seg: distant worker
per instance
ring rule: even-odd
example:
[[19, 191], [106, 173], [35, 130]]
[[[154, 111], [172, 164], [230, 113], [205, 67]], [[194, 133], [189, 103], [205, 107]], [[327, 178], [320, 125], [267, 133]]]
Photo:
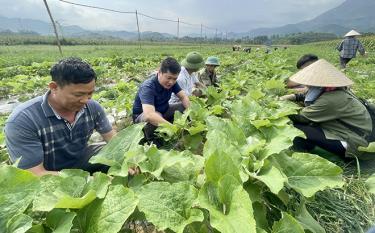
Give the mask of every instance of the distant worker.
[[240, 51], [241, 49], [241, 45], [233, 45], [232, 48], [233, 51]]
[[243, 51], [249, 53], [251, 52], [251, 48], [249, 47], [245, 47], [247, 48], [243, 48]]
[[206, 67], [202, 69], [198, 72], [198, 79], [201, 83], [207, 87], [209, 86], [213, 86], [217, 87], [218, 85], [218, 81], [216, 71], [216, 67], [220, 66], [219, 58], [213, 56], [209, 56], [211, 57], [208, 57], [205, 63]]
[[340, 62], [341, 68], [343, 68], [344, 69], [351, 59], [355, 58], [356, 56], [357, 50], [363, 57], [366, 53], [365, 50], [363, 46], [359, 40], [355, 38], [357, 37], [356, 36], [362, 35], [354, 30], [349, 31], [344, 37], [346, 38], [337, 46], [337, 50], [340, 51]]
[[[181, 63], [181, 71], [177, 79], [178, 84], [187, 96], [195, 95], [196, 96], [201, 96], [201, 89], [206, 87], [203, 84], [199, 82], [196, 72], [204, 66], [204, 62], [203, 58], [200, 53], [196, 52], [190, 52]], [[169, 101], [170, 104], [178, 103], [182, 100], [175, 94], [171, 94], [173, 95]]]
[[[305, 54], [297, 61], [296, 65], [297, 69], [301, 70], [302, 69], [317, 61], [318, 59], [318, 57], [316, 55], [312, 54]], [[286, 84], [287, 88], [295, 89], [298, 92], [305, 92], [306, 90], [306, 88], [302, 85], [294, 82], [289, 79], [288, 78]]]

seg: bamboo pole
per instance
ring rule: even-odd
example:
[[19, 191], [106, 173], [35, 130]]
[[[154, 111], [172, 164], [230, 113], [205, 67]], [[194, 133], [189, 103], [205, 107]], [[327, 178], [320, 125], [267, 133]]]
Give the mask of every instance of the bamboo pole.
[[138, 36], [139, 48], [141, 48], [141, 38], [139, 25], [138, 14], [137, 10], [135, 11], [136, 17], [137, 26], [138, 32]]
[[178, 17], [177, 24], [177, 41], [179, 38], [179, 27], [180, 21]]
[[60, 40], [58, 35], [57, 30], [54, 19], [53, 18], [49, 8], [46, 0], [43, 0], [45, 5], [51, 21], [53, 26], [55, 35], [57, 40], [57, 44], [59, 49], [60, 55], [63, 56], [62, 50], [61, 47]]

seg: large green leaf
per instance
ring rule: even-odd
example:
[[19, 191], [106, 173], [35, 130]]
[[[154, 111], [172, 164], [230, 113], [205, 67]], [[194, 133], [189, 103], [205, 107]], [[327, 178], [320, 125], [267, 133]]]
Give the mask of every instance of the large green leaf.
[[100, 151], [96, 156], [94, 156], [90, 159], [90, 163], [99, 163], [104, 164], [110, 166], [118, 165], [119, 167], [123, 163], [124, 157], [124, 153], [132, 148], [137, 146], [144, 135], [142, 130], [145, 124], [141, 123], [142, 124], [134, 124], [128, 127], [117, 133], [115, 137], [111, 139], [109, 143], [104, 147]]
[[284, 182], [285, 184], [288, 180], [284, 173], [277, 168], [277, 167], [271, 165], [267, 167], [263, 167], [258, 174], [253, 173], [249, 173], [250, 176], [264, 183], [270, 190], [272, 192], [275, 194], [278, 194], [280, 190], [284, 187]]
[[7, 228], [6, 232], [9, 233], [24, 233], [29, 230], [32, 226], [32, 223], [33, 219], [29, 216], [24, 214], [19, 214], [10, 219], [7, 224]]
[[303, 203], [301, 203], [295, 217], [305, 230], [307, 230], [311, 232], [312, 233], [325, 233], [325, 231], [323, 227], [313, 218], [307, 210], [305, 204]]
[[371, 175], [366, 181], [366, 185], [370, 193], [371, 192], [373, 194], [375, 194], [375, 173]]
[[[129, 167], [135, 167], [139, 164], [146, 159], [145, 149], [146, 150], [147, 150], [147, 146], [135, 145], [137, 146], [135, 146], [131, 148], [123, 154], [124, 159], [122, 163], [123, 164], [116, 164], [110, 167], [108, 174], [109, 175], [113, 176], [126, 177], [129, 175], [128, 170], [129, 172]], [[151, 147], [155, 147], [154, 145]]]
[[282, 214], [283, 216], [281, 220], [277, 222], [275, 222], [272, 229], [272, 233], [304, 233], [303, 227], [299, 224], [297, 220], [290, 215], [284, 212]]
[[361, 151], [371, 153], [375, 153], [375, 142], [371, 142], [367, 147], [363, 147], [363, 146], [358, 147], [358, 150]]
[[40, 187], [40, 183], [38, 178], [28, 171], [23, 170], [10, 166], [1, 166], [0, 171], [0, 229], [6, 229], [6, 225], [9, 220], [15, 216], [23, 213], [33, 200], [35, 198]]
[[109, 186], [111, 182], [110, 180], [111, 178], [107, 175], [104, 174], [100, 172], [95, 172], [92, 178], [87, 184], [83, 190], [83, 193], [87, 193], [90, 191], [88, 190], [93, 190], [96, 192], [96, 196], [99, 198], [104, 198], [107, 192]]
[[224, 132], [217, 130], [211, 130], [207, 133], [206, 137], [207, 139], [204, 146], [203, 153], [204, 157], [207, 158], [217, 151], [220, 151], [220, 153], [225, 153], [231, 156], [231, 157], [238, 165], [239, 166], [241, 159], [241, 155], [240, 146], [232, 139], [227, 137], [229, 136]]
[[42, 224], [37, 224], [39, 225], [34, 225], [26, 232], [29, 233], [44, 233], [46, 232], [45, 229]]
[[46, 221], [46, 224], [52, 229], [53, 233], [70, 233], [73, 225], [73, 219], [75, 218], [76, 214], [75, 212], [68, 212], [65, 210], [57, 209], [55, 209], [48, 213]]
[[98, 199], [93, 202], [89, 205], [79, 211], [74, 221], [74, 228], [79, 229], [79, 232], [92, 233], [117, 233], [121, 228], [124, 223], [127, 219], [134, 211], [138, 203], [138, 200], [132, 190], [126, 188], [121, 185], [117, 185], [115, 186], [110, 186], [107, 194], [104, 199]]
[[223, 132], [227, 135], [226, 137], [232, 140], [234, 144], [241, 145], [246, 144], [246, 137], [241, 128], [235, 123], [234, 122], [227, 119], [220, 118], [212, 116], [211, 116], [206, 119], [207, 125], [208, 130], [210, 131], [214, 130]]
[[280, 152], [289, 148], [293, 145], [293, 139], [298, 136], [303, 137], [305, 137], [302, 131], [301, 131], [294, 127], [289, 125], [286, 125], [282, 127], [277, 127], [273, 126], [273, 127], [262, 128], [261, 130], [267, 142], [266, 147], [265, 147], [263, 156], [258, 159], [264, 159], [271, 155], [280, 153]]
[[104, 197], [110, 182], [108, 176], [97, 173], [90, 179], [88, 173], [80, 170], [63, 170], [61, 176], [54, 176], [50, 175], [41, 177], [41, 188], [39, 193], [33, 203], [33, 211], [50, 211], [54, 208], [67, 208], [78, 209], [82, 208], [91, 202], [97, 197], [102, 198]]
[[256, 225], [253, 214], [252, 203], [247, 193], [233, 176], [227, 175], [217, 184], [210, 182], [206, 183], [199, 192], [199, 206], [208, 210], [210, 214], [210, 222], [212, 226], [220, 232], [225, 233], [233, 233], [256, 232]]
[[173, 182], [195, 180], [199, 173], [203, 167], [203, 160], [204, 160], [201, 156], [195, 155], [188, 151], [179, 152], [173, 150], [167, 151], [163, 150], [159, 150], [155, 147], [151, 147], [146, 153], [147, 159], [139, 164], [142, 172], [149, 172], [155, 177], [160, 180], [164, 180], [169, 182]]
[[224, 153], [220, 153], [217, 151], [209, 157], [205, 164], [205, 166], [206, 180], [214, 183], [218, 183], [221, 178], [226, 175], [230, 175], [234, 177], [237, 181], [241, 183], [241, 179], [239, 173], [239, 169], [228, 155]]
[[140, 200], [138, 207], [140, 211], [144, 212], [147, 220], [153, 223], [160, 230], [170, 229], [178, 233], [182, 233], [186, 225], [187, 225], [193, 222], [199, 222], [203, 221], [203, 214], [200, 210], [192, 208], [193, 204], [197, 197], [197, 190], [191, 185], [189, 183], [183, 182], [171, 184], [164, 182], [154, 182], [146, 185], [137, 190], [137, 194]]
[[274, 157], [282, 170], [288, 178], [288, 184], [294, 189], [302, 194], [307, 197], [311, 197], [318, 191], [323, 190], [327, 188], [331, 188], [340, 187], [344, 184], [342, 177], [342, 169], [336, 165], [332, 163], [327, 160], [316, 155], [304, 153], [295, 153], [291, 156], [284, 154], [280, 154]]

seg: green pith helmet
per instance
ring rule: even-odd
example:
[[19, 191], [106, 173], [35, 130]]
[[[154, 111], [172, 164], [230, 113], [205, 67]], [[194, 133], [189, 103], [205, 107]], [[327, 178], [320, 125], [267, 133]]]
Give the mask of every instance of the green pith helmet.
[[188, 69], [195, 70], [197, 70], [203, 67], [204, 66], [204, 62], [203, 58], [200, 53], [196, 52], [189, 52], [186, 57], [181, 63], [181, 65]]
[[205, 63], [207, 65], [211, 65], [220, 66], [220, 62], [218, 57], [217, 57], [212, 56], [208, 57]]

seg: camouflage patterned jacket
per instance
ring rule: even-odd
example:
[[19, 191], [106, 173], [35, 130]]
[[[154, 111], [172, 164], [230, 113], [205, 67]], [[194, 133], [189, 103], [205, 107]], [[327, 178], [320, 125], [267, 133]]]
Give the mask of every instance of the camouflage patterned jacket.
[[212, 86], [217, 86], [218, 84], [218, 80], [215, 72], [212, 74], [208, 72], [206, 68], [202, 69], [198, 72], [198, 78], [201, 83], [208, 87], [209, 86], [214, 85]]

